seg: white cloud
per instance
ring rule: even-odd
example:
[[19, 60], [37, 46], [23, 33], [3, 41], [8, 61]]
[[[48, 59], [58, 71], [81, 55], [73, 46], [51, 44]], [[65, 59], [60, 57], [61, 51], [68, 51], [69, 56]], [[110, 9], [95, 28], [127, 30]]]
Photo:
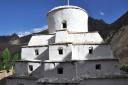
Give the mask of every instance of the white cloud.
[[42, 28], [37, 28], [33, 29], [33, 31], [34, 33], [42, 31]]
[[103, 15], [101, 16], [105, 15], [104, 12], [100, 11], [100, 15]]
[[34, 29], [30, 32], [27, 31], [23, 32], [19, 32], [17, 33], [19, 37], [22, 37], [28, 35], [32, 33], [35, 33], [40, 32], [48, 28], [48, 26], [46, 24], [45, 26], [38, 28], [32, 28]]
[[48, 26], [46, 24], [45, 26], [38, 28], [34, 28], [32, 32], [33, 33], [41, 32], [42, 31], [48, 28]]

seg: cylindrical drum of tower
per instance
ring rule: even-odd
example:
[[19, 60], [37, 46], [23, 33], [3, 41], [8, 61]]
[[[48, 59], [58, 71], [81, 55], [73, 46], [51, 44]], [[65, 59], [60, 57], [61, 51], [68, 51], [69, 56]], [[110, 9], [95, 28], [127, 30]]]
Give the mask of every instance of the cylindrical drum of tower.
[[56, 7], [52, 9], [52, 10], [48, 12], [48, 29], [49, 33], [54, 33], [59, 30], [66, 30], [70, 32], [88, 32], [88, 16], [87, 12], [83, 9], [79, 7], [75, 6], [59, 6], [61, 7]]

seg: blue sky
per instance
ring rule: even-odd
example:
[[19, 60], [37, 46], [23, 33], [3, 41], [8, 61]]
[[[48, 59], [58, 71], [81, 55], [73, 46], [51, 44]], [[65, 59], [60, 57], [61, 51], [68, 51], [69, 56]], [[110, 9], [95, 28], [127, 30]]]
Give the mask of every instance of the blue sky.
[[[67, 0], [0, 0], [0, 35], [7, 35], [15, 32], [22, 35], [23, 33], [29, 34], [30, 32], [39, 31], [39, 30], [47, 27], [47, 16], [46, 16], [48, 11], [54, 7], [67, 4]], [[103, 19], [105, 22], [110, 23], [114, 22], [116, 20], [127, 11], [128, 11], [128, 0], [70, 0], [70, 4], [73, 5], [79, 6], [83, 8], [88, 11], [89, 16], [93, 17], [97, 19]]]

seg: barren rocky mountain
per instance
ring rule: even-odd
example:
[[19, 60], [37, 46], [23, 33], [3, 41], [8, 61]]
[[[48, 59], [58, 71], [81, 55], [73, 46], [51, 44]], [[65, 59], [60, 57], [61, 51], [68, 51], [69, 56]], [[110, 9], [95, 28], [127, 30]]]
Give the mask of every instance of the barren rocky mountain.
[[111, 39], [111, 45], [113, 50], [113, 54], [114, 53], [116, 57], [120, 58], [120, 63], [128, 63], [128, 25], [126, 26], [124, 26], [119, 29], [118, 32], [115, 33]]
[[[127, 12], [122, 16], [118, 19], [118, 20], [111, 24], [108, 24], [106, 23], [102, 20], [97, 20], [93, 18], [89, 17], [89, 31], [99, 31], [100, 34], [105, 41], [110, 43], [112, 47], [114, 55], [119, 58], [120, 58], [120, 62], [123, 63], [128, 63], [128, 34], [127, 36], [128, 32], [128, 12]], [[2, 51], [5, 48], [9, 48], [12, 54], [16, 52], [20, 52], [21, 48], [21, 46], [29, 44], [28, 43], [28, 42], [30, 39], [32, 35], [45, 34], [49, 33], [47, 32], [49, 31], [46, 30], [42, 31], [38, 33], [33, 33], [29, 35], [21, 37], [19, 37], [15, 34], [13, 34], [9, 36], [0, 36], [0, 56]]]
[[116, 29], [112, 32], [111, 33], [109, 37], [108, 35], [108, 38], [112, 47], [113, 52], [116, 57], [120, 58], [120, 63], [128, 63], [128, 12], [127, 12], [115, 22], [111, 24], [110, 29]]

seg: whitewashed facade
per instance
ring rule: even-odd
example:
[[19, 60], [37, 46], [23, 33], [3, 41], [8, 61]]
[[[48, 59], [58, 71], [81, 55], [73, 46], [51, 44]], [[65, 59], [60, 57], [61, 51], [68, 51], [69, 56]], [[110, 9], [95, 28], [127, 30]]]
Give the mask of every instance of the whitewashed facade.
[[[16, 74], [12, 76], [7, 79], [7, 85], [67, 85], [65, 84], [72, 85], [108, 85], [104, 82], [109, 82], [108, 84], [114, 85], [115, 84], [116, 85], [115, 81], [119, 81], [117, 85], [127, 85], [128, 83], [128, 78], [125, 74], [123, 77], [120, 71], [118, 59], [114, 57], [110, 46], [108, 43], [104, 42], [98, 32], [88, 32], [88, 16], [87, 12], [83, 9], [79, 7], [75, 6], [61, 6], [55, 8], [48, 12], [48, 28], [49, 34], [45, 35], [36, 35], [31, 38], [27, 46], [23, 46], [22, 49], [21, 58], [22, 56], [21, 61], [17, 61], [16, 66], [15, 64]], [[125, 77], [124, 83], [122, 83], [122, 82]]]

